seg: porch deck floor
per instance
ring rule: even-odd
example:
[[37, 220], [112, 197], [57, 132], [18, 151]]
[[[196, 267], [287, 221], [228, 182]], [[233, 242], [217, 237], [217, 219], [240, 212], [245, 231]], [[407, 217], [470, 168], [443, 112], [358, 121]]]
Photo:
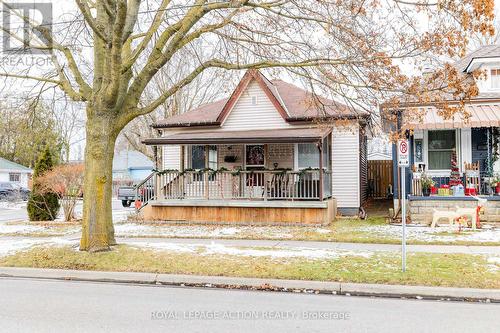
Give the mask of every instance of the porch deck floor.
[[328, 200], [322, 201], [298, 201], [276, 200], [237, 200], [229, 199], [225, 200], [215, 199], [211, 200], [203, 199], [167, 199], [169, 200], [152, 201], [149, 205], [156, 207], [187, 207], [192, 206], [215, 207], [247, 207], [252, 208], [252, 207], [275, 208], [328, 208]]

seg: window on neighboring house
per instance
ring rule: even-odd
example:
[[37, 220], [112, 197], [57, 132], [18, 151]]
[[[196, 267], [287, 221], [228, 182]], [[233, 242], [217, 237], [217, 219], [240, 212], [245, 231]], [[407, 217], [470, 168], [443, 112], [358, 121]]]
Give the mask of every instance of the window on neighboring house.
[[21, 174], [17, 173], [10, 173], [9, 176], [9, 181], [12, 182], [20, 182], [21, 180]]
[[494, 89], [500, 89], [500, 69], [491, 69], [490, 74], [491, 88]]
[[447, 170], [451, 169], [451, 159], [453, 151], [456, 149], [456, 134], [455, 130], [439, 130], [435, 131], [428, 131], [428, 170]]

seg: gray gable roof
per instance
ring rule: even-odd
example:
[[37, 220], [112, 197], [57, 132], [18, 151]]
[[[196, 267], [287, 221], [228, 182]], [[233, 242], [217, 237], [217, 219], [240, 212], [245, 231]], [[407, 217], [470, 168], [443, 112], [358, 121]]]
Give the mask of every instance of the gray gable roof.
[[454, 64], [460, 71], [464, 71], [473, 59], [481, 58], [500, 57], [500, 45], [485, 45], [470, 53], [463, 58], [459, 60]]
[[33, 171], [32, 170], [24, 166], [8, 160], [0, 157], [0, 170], [9, 170], [22, 172], [26, 173], [30, 173]]

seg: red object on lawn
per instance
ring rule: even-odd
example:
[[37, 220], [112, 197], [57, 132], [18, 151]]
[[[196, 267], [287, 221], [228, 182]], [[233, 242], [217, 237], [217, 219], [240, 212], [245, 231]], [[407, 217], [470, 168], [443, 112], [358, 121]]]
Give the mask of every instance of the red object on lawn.
[[476, 196], [477, 194], [476, 189], [474, 188], [466, 188], [465, 191], [465, 195], [468, 196]]
[[498, 183], [497, 184], [496, 189], [496, 193], [499, 194], [500, 192], [500, 182]]
[[431, 194], [437, 194], [437, 188], [434, 186], [432, 186], [431, 189]]

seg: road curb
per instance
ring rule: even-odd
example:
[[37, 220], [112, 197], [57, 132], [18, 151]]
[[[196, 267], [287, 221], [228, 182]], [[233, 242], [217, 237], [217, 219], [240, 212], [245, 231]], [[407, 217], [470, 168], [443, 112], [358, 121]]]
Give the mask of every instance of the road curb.
[[415, 286], [400, 285], [368, 284], [332, 282], [270, 279], [246, 278], [188, 275], [123, 272], [81, 271], [72, 270], [2, 267], [0, 271], [0, 278], [15, 278], [38, 279], [94, 282], [155, 285], [190, 287], [236, 289], [303, 293], [316, 294], [329, 294], [351, 296], [361, 296], [422, 299], [466, 301], [500, 303], [500, 289], [484, 289], [462, 288]]

